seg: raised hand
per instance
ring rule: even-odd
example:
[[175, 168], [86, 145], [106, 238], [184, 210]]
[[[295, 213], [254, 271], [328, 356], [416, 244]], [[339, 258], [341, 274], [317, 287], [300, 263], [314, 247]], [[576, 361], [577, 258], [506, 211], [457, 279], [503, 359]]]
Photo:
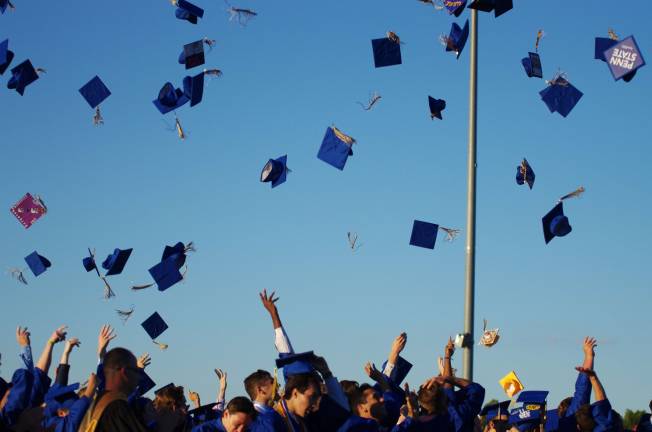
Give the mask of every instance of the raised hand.
[[445, 348], [445, 357], [448, 358], [452, 357], [453, 353], [454, 355], [455, 347], [454, 342], [452, 338], [450, 336], [449, 339]]
[[388, 359], [388, 363], [396, 364], [398, 357], [405, 347], [407, 342], [407, 334], [404, 332], [397, 336], [393, 341]]
[[79, 347], [81, 343], [79, 339], [77, 338], [71, 338], [66, 341], [66, 342], [64, 350], [65, 352], [70, 353], [74, 347]]
[[189, 398], [193, 403], [195, 408], [197, 408], [201, 406], [200, 397], [198, 393], [193, 391], [189, 391]]
[[67, 326], [63, 325], [58, 328], [54, 331], [50, 337], [49, 341], [52, 345], [57, 343], [65, 340], [67, 335]]
[[268, 312], [268, 313], [273, 314], [277, 312], [276, 303], [279, 299], [278, 297], [274, 299], [275, 291], [268, 296], [265, 288], [262, 293], [259, 293], [260, 298], [263, 305]]
[[22, 347], [29, 346], [31, 342], [30, 341], [30, 332], [29, 332], [27, 327], [23, 327], [25, 328], [19, 326], [16, 331], [16, 337], [18, 344]]
[[585, 337], [583, 344], [584, 359], [582, 367], [584, 369], [594, 369], [595, 348], [597, 345], [597, 339], [590, 337]]
[[112, 339], [118, 336], [114, 332], [113, 328], [109, 325], [103, 325], [98, 336], [98, 347], [97, 352], [98, 356], [103, 357], [106, 351], [106, 349]]
[[575, 367], [575, 368], [578, 372], [587, 374], [589, 377], [594, 376], [596, 376], [595, 370], [579, 366]]
[[137, 360], [137, 367], [141, 369], [144, 369], [151, 364], [151, 358], [149, 354], [147, 353], [142, 354]]

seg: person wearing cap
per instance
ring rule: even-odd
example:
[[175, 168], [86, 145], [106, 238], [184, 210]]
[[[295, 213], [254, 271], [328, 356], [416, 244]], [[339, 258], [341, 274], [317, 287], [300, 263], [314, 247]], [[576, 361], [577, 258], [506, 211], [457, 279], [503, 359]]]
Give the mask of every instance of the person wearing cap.
[[217, 419], [206, 422], [194, 427], [191, 432], [243, 432], [249, 429], [257, 417], [257, 413], [252, 402], [247, 398], [243, 396], [239, 396], [230, 400], [222, 414]]
[[87, 386], [78, 396], [73, 389], [78, 387], [78, 384], [71, 386], [66, 386], [55, 389], [55, 394], [50, 398], [46, 395], [45, 418], [42, 424], [45, 429], [49, 431], [60, 432], [74, 432], [78, 431], [81, 424], [95, 394], [97, 382], [96, 375], [92, 372], [89, 377]]
[[[574, 396], [563, 399], [560, 403], [557, 410], [558, 418], [558, 432], [573, 432], [577, 430], [577, 425], [575, 419], [575, 414], [581, 405], [588, 404], [590, 400], [591, 386], [589, 376], [585, 373], [579, 372], [576, 380]], [[588, 370], [593, 370], [594, 365], [595, 349], [597, 342], [594, 338], [586, 337], [583, 343], [584, 358], [582, 368]]]
[[511, 402], [509, 399], [505, 401], [485, 406], [481, 412], [480, 415], [485, 417], [486, 424], [483, 432], [505, 432], [509, 429], [508, 425], [509, 415], [509, 406]]
[[[19, 418], [23, 411], [29, 408], [29, 405], [34, 376], [29, 367], [15, 370], [12, 377], [11, 382], [7, 383], [3, 380], [0, 381], [0, 430], [4, 430], [18, 423]], [[27, 328], [18, 327], [16, 331], [16, 338], [18, 343], [22, 350], [21, 357], [31, 363], [30, 334]]]

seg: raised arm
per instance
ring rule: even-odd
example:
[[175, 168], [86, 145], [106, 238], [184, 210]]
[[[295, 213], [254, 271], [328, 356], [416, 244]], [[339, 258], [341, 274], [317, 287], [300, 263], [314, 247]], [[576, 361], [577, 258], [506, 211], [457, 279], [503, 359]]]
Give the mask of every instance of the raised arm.
[[36, 365], [36, 368], [47, 374], [49, 370], [51, 362], [52, 356], [52, 351], [55, 344], [65, 340], [67, 332], [67, 326], [61, 326], [55, 330], [47, 341]]
[[217, 409], [224, 412], [225, 404], [226, 391], [228, 383], [227, 377], [227, 373], [218, 368], [214, 370], [215, 373], [219, 380], [219, 388], [217, 397], [216, 402], [218, 405]]
[[[443, 363], [444, 367], [443, 376], [448, 378], [449, 377], [453, 378], [451, 360], [455, 350], [454, 341], [450, 337], [445, 348], [445, 355]], [[446, 381], [443, 388], [451, 388], [453, 385]]]
[[[588, 374], [580, 372], [576, 380], [575, 391], [570, 403], [564, 414], [564, 417], [568, 417], [574, 415], [581, 406], [590, 402], [591, 386]], [[586, 337], [583, 342], [583, 347], [584, 359], [581, 368], [583, 370], [594, 371], [594, 366], [595, 348], [597, 344], [596, 338]]]
[[80, 342], [78, 338], [71, 338], [66, 341], [59, 364], [56, 370], [55, 382], [60, 385], [64, 386], [68, 385], [70, 367], [69, 362], [69, 357], [71, 352], [73, 348], [80, 345]]
[[383, 374], [388, 377], [391, 377], [391, 374], [396, 365], [398, 361], [398, 357], [405, 347], [407, 342], [407, 334], [404, 332], [397, 336], [393, 341], [387, 361], [383, 370]]
[[100, 330], [98, 337], [98, 344], [97, 351], [98, 359], [99, 363], [102, 363], [108, 346], [111, 340], [117, 337], [117, 334], [115, 334], [113, 328], [109, 325], [104, 325]]
[[273, 292], [268, 297], [266, 290], [258, 294], [264, 307], [268, 312], [272, 321], [275, 333], [275, 345], [278, 352], [284, 354], [295, 353], [289, 339], [282, 325], [279, 313], [276, 304], [279, 298], [274, 298], [275, 292]]
[[375, 365], [370, 362], [367, 362], [364, 368], [366, 375], [371, 379], [378, 384], [383, 392], [387, 392], [391, 390], [391, 386], [388, 380], [388, 377], [378, 370]]
[[34, 368], [32, 355], [31, 348], [30, 333], [26, 326], [25, 328], [19, 326], [16, 331], [16, 338], [19, 345], [21, 347], [21, 351], [19, 355], [28, 370], [32, 370]]
[[313, 367], [319, 372], [323, 379], [327, 388], [329, 397], [335, 401], [339, 405], [346, 410], [349, 411], [350, 407], [348, 400], [337, 378], [332, 373], [324, 357], [317, 356], [312, 362]]
[[189, 391], [189, 399], [192, 401], [193, 405], [193, 409], [199, 408], [201, 405], [201, 401], [200, 396], [197, 392], [191, 391]]
[[68, 365], [69, 363], [69, 357], [74, 347], [79, 347], [81, 343], [78, 338], [72, 338], [68, 340], [67, 340], [64, 347], [60, 361], [60, 365]]

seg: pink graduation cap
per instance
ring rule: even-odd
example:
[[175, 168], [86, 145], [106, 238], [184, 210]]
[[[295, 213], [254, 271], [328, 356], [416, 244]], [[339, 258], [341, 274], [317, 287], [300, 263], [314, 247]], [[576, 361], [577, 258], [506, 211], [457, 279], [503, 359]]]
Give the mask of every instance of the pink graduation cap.
[[26, 229], [30, 228], [33, 224], [45, 214], [47, 213], [47, 208], [39, 196], [34, 197], [29, 193], [28, 193], [23, 197], [10, 209], [12, 213]]

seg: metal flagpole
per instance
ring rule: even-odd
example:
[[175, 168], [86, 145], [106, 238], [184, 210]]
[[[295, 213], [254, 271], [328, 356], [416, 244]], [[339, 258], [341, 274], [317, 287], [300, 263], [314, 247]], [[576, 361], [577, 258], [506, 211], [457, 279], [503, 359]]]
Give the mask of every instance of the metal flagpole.
[[469, 118], [468, 141], [468, 159], [467, 168], [468, 172], [467, 201], [467, 221], [466, 254], [465, 295], [464, 318], [464, 332], [467, 338], [463, 352], [463, 375], [465, 379], [473, 380], [473, 351], [474, 341], [473, 337], [474, 311], [475, 271], [476, 187], [476, 171], [477, 167], [476, 158], [477, 93], [477, 37], [478, 13], [476, 9], [471, 9], [470, 50]]

